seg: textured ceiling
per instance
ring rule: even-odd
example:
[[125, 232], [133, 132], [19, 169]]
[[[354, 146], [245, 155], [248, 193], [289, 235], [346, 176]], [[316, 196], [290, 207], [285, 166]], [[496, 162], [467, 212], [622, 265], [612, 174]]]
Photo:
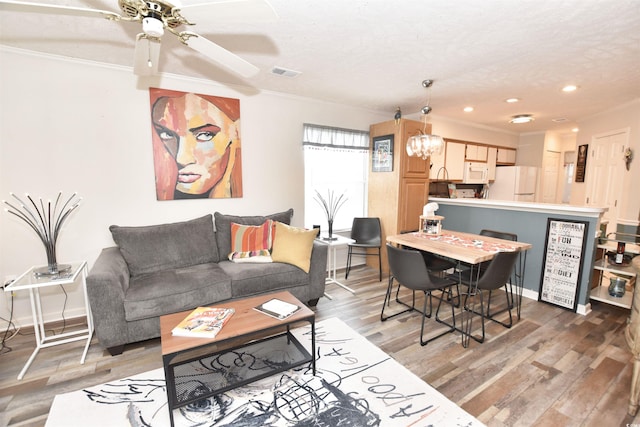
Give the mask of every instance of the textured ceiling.
[[[569, 129], [582, 119], [640, 98], [640, 0], [459, 0], [455, 1], [397, 0], [269, 0], [279, 17], [278, 21], [265, 23], [200, 22], [197, 17], [185, 16], [197, 25], [192, 29], [261, 68], [257, 77], [243, 79], [225, 71], [192, 50], [179, 44], [170, 33], [163, 37], [160, 71], [202, 78], [229, 84], [246, 86], [248, 95], [260, 89], [281, 92], [390, 112], [390, 119], [399, 105], [405, 114], [416, 113], [429, 99], [434, 115], [516, 132]], [[140, 31], [139, 24], [81, 17], [56, 16], [1, 10], [0, 15], [0, 44], [59, 55], [128, 66], [132, 66], [135, 37]], [[44, 3], [94, 8], [118, 12], [117, 0], [40, 0]], [[302, 72], [296, 78], [287, 78], [269, 73], [274, 65]], [[509, 117], [518, 114], [532, 114], [536, 119], [533, 123], [521, 125], [508, 124]], [[568, 83], [579, 85], [579, 90], [569, 95], [559, 90]], [[422, 88], [421, 81], [432, 78], [435, 82], [430, 91]], [[509, 97], [519, 97], [521, 102], [509, 105], [503, 101]], [[462, 108], [469, 104], [476, 110], [464, 114]], [[559, 118], [567, 119], [559, 124], [551, 120]]]

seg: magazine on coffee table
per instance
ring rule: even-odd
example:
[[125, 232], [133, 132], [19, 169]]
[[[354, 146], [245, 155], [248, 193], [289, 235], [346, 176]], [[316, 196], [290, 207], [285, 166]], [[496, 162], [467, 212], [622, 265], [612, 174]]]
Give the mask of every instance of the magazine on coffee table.
[[260, 312], [280, 320], [284, 320], [300, 309], [300, 306], [296, 305], [274, 298], [253, 308]]
[[181, 322], [172, 330], [172, 335], [177, 336], [209, 338], [214, 338], [235, 312], [234, 308], [225, 308], [197, 307]]

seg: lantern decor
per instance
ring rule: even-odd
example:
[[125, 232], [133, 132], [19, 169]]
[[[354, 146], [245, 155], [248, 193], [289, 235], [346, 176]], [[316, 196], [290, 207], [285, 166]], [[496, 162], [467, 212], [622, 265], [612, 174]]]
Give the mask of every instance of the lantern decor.
[[419, 232], [429, 235], [437, 236], [441, 234], [442, 226], [443, 216], [435, 215], [435, 212], [439, 207], [437, 203], [429, 203], [423, 207], [423, 215], [420, 216], [420, 225]]
[[337, 197], [333, 191], [329, 189], [326, 200], [316, 189], [316, 196], [315, 200], [323, 209], [326, 215], [328, 223], [328, 237], [323, 240], [336, 240], [337, 238], [333, 237], [333, 224], [335, 216], [340, 207], [348, 200], [343, 193]]
[[71, 266], [67, 264], [58, 264], [56, 254], [56, 245], [62, 225], [69, 216], [79, 205], [82, 199], [77, 197], [77, 193], [73, 193], [63, 204], [61, 191], [57, 197], [53, 206], [50, 200], [45, 204], [41, 198], [36, 202], [32, 197], [27, 194], [28, 203], [23, 202], [20, 198], [13, 193], [9, 194], [19, 203], [3, 201], [6, 206], [5, 211], [19, 218], [29, 225], [39, 237], [45, 248], [48, 266], [34, 269], [35, 276], [55, 276], [70, 270]]

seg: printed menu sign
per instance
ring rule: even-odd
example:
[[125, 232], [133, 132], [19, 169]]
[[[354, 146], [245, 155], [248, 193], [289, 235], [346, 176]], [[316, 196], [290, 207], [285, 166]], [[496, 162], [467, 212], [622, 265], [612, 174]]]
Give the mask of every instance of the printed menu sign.
[[581, 277], [581, 269], [582, 255], [585, 245], [584, 237], [588, 227], [588, 223], [584, 222], [549, 219], [547, 229], [541, 286], [539, 294], [539, 300], [575, 311], [577, 307], [577, 293]]

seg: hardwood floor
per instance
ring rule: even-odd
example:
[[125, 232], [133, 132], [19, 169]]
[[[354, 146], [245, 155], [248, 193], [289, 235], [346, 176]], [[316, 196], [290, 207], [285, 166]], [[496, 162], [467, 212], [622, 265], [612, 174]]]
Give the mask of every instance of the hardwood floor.
[[[629, 311], [602, 304], [594, 304], [590, 315], [582, 316], [550, 305], [524, 299], [521, 319], [510, 330], [489, 321], [486, 330], [487, 338], [483, 345], [471, 340], [469, 348], [462, 348], [459, 334], [448, 334], [423, 347], [419, 345], [420, 318], [417, 313], [406, 314], [381, 322], [380, 311], [387, 280], [378, 281], [377, 271], [367, 268], [356, 268], [345, 283], [356, 291], [354, 295], [334, 285], [328, 285], [327, 291], [333, 299], [322, 298], [315, 309], [319, 320], [337, 316], [420, 377], [488, 426], [613, 426], [640, 425], [640, 416], [631, 417], [626, 414], [632, 370], [632, 357], [626, 346], [623, 333]], [[83, 343], [77, 342], [42, 350], [22, 380], [18, 381], [16, 377], [34, 348], [33, 336], [24, 331], [6, 343], [12, 351], [0, 355], [0, 426], [43, 426], [55, 395], [161, 367], [159, 338], [127, 346], [123, 355], [111, 357], [94, 338], [84, 365], [79, 364]], [[431, 333], [442, 326], [427, 318], [427, 330]], [[51, 325], [57, 334], [61, 325]], [[392, 303], [389, 310], [398, 309], [397, 304]], [[479, 319], [473, 325], [479, 327]]]

